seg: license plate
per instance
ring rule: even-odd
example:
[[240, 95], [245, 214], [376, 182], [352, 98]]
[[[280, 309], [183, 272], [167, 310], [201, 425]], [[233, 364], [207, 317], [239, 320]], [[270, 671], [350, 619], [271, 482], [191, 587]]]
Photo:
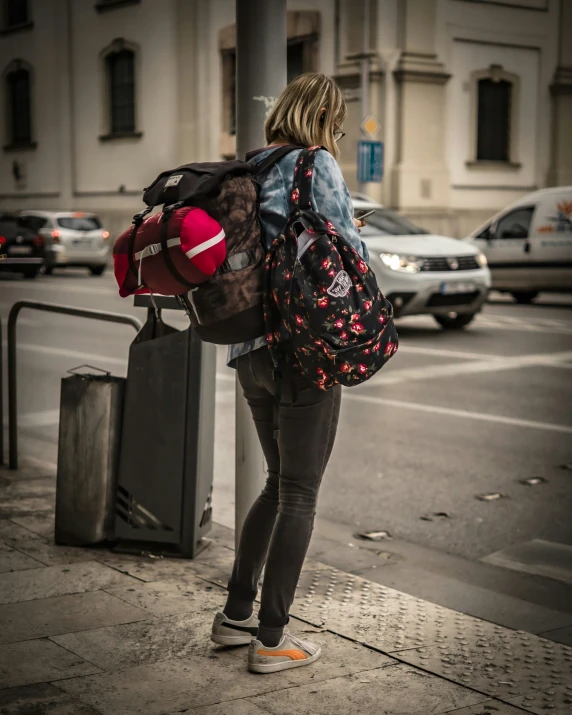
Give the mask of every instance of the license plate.
[[446, 295], [456, 294], [461, 293], [470, 293], [476, 291], [476, 285], [471, 282], [455, 282], [453, 283], [442, 283], [440, 289], [441, 294]]
[[8, 255], [28, 255], [32, 253], [32, 246], [13, 246], [8, 248]]

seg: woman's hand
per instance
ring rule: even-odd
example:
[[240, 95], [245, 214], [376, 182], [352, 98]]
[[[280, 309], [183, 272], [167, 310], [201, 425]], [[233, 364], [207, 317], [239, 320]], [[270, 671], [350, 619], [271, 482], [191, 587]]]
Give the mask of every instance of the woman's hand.
[[353, 218], [353, 221], [359, 233], [360, 231], [361, 233], [361, 228], [365, 226], [366, 226], [366, 222], [358, 218]]

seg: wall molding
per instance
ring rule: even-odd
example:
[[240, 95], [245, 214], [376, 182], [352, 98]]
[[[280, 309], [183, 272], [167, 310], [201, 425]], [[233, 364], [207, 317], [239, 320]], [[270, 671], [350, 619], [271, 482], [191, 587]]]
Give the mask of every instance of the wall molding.
[[0, 194], [0, 200], [26, 199], [43, 198], [58, 198], [62, 195], [60, 192], [24, 192], [17, 194]]

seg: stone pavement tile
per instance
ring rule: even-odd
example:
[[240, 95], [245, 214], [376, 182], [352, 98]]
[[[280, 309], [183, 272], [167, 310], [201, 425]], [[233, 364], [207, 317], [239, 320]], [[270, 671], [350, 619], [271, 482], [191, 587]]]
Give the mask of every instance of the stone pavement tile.
[[48, 683], [37, 684], [0, 690], [0, 715], [97, 715], [96, 711], [72, 698], [55, 686]]
[[86, 561], [65, 566], [49, 566], [4, 574], [0, 582], [0, 605], [5, 604], [102, 589], [112, 586], [128, 585], [132, 579], [102, 564], [95, 562]]
[[513, 698], [534, 693], [548, 687], [572, 686], [572, 648], [520, 631], [514, 631], [498, 626], [493, 626], [493, 635], [465, 631], [450, 624], [448, 632], [437, 645], [391, 653], [395, 658], [422, 668], [430, 672], [471, 687], [491, 696], [512, 702]]
[[62, 546], [51, 543], [36, 535], [32, 535], [33, 538], [17, 542], [16, 549], [47, 566], [53, 566], [90, 561], [95, 561], [92, 551], [85, 548]]
[[14, 522], [30, 531], [35, 533], [53, 542], [53, 540], [55, 525], [55, 512], [33, 515], [17, 517], [12, 518]]
[[149, 618], [149, 614], [103, 591], [95, 591], [15, 603], [0, 606], [0, 643], [20, 641], [139, 621]]
[[[172, 659], [105, 674], [69, 679], [57, 685], [104, 715], [162, 715], [169, 712], [174, 713], [206, 705], [230, 701], [269, 692], [276, 699], [277, 678], [262, 676], [248, 672], [243, 662], [226, 652], [221, 652], [210, 657], [194, 656]], [[283, 681], [288, 688], [287, 681]]]
[[261, 708], [253, 703], [250, 699], [246, 699], [234, 700], [223, 703], [196, 708], [190, 710], [186, 709], [182, 711], [168, 713], [165, 715], [177, 715], [181, 712], [191, 715], [268, 715], [269, 711]]
[[166, 616], [189, 612], [207, 611], [213, 614], [224, 606], [226, 599], [226, 593], [221, 589], [191, 575], [186, 577], [184, 583], [165, 581], [156, 581], [115, 588], [106, 589], [107, 592], [156, 616]]
[[39, 536], [28, 529], [22, 526], [11, 519], [0, 518], [0, 540], [5, 544], [13, 548], [18, 548], [17, 544], [24, 541], [28, 541], [32, 539], [40, 540]]
[[6, 547], [0, 551], [0, 573], [37, 568], [42, 565], [36, 560], [18, 551]]
[[62, 546], [54, 544], [54, 513], [46, 513], [27, 516], [14, 517], [9, 520], [0, 520], [0, 538], [14, 548], [46, 565], [55, 565], [82, 562], [89, 560], [98, 560], [92, 557], [99, 550], [85, 548]]
[[210, 554], [204, 553], [204, 559], [200, 560], [198, 559], [193, 562], [194, 570], [196, 575], [226, 588], [233, 566], [235, 554], [233, 550], [220, 548]]
[[146, 621], [54, 636], [51, 640], [103, 669], [110, 671], [162, 660], [175, 657], [180, 657], [197, 653], [207, 655], [215, 654], [222, 649], [209, 640], [212, 626], [212, 615], [205, 612], [199, 612], [159, 619], [151, 616]]
[[143, 581], [156, 581], [175, 580], [185, 583], [186, 579], [198, 576], [211, 581], [216, 577], [224, 578], [224, 586], [228, 580], [232, 566], [234, 554], [231, 550], [213, 544], [193, 560], [172, 557], [154, 558], [147, 555], [137, 555], [125, 554], [115, 551], [111, 552], [102, 550], [93, 557], [99, 561]]
[[216, 522], [212, 522], [212, 527], [210, 532], [206, 536], [206, 538], [214, 540], [217, 545], [226, 547], [230, 549], [234, 550], [235, 541], [234, 530]]
[[53, 511], [55, 504], [55, 493], [54, 495], [41, 497], [23, 497], [15, 496], [11, 498], [5, 498], [0, 495], [0, 518], [8, 518], [40, 512], [44, 512]]
[[41, 639], [0, 645], [0, 689], [73, 677], [101, 673], [100, 669], [49, 640]]
[[[86, 549], [56, 545], [53, 541], [53, 514], [18, 517], [11, 519], [0, 519], [0, 539], [8, 546], [38, 560], [44, 565], [56, 565], [91, 560], [90, 550]], [[45, 516], [49, 519], [41, 519]]]
[[[399, 662], [388, 656], [344, 638], [328, 632], [320, 632], [303, 623], [291, 618], [287, 629], [299, 637], [319, 644], [322, 648], [322, 656], [310, 667], [304, 667], [292, 669], [283, 672], [284, 678], [296, 685], [321, 681], [363, 671], [371, 670], [389, 666], [396, 666]], [[246, 664], [248, 645], [228, 650], [231, 654], [242, 659]]]
[[523, 711], [512, 706], [497, 700], [485, 700], [482, 703], [453, 711], [449, 710], [445, 711], [447, 715], [523, 715]]
[[55, 478], [57, 469], [56, 465], [47, 465], [39, 466], [24, 457], [19, 460], [19, 466], [17, 470], [11, 470], [7, 465], [0, 465], [0, 478], [7, 481], [18, 480], [35, 479], [41, 477], [50, 477]]
[[38, 497], [55, 495], [56, 481], [55, 477], [44, 477], [46, 476], [26, 479], [16, 479], [8, 480], [4, 483], [0, 483], [0, 499], [7, 499], [36, 496]]
[[484, 698], [481, 694], [404, 665], [396, 665], [336, 678], [317, 683], [312, 683], [250, 698], [255, 703], [275, 715], [291, 715], [299, 710], [301, 705], [313, 715], [424, 715], [434, 715], [477, 703]]
[[507, 701], [529, 712], [539, 715], [546, 715], [547, 712], [553, 715], [569, 715], [572, 711], [572, 684], [563, 686], [544, 689], [541, 691], [532, 692], [514, 699], [508, 699]]

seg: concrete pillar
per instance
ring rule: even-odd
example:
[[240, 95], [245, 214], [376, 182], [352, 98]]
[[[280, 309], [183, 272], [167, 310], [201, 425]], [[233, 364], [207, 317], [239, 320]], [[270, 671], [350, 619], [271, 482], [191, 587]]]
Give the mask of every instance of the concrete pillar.
[[559, 186], [572, 184], [572, 136], [570, 130], [572, 126], [572, 44], [570, 40], [572, 33], [572, 3], [568, 0], [561, 0], [560, 6], [558, 63], [550, 89], [552, 96], [552, 131], [551, 164], [547, 179], [548, 185]]
[[399, 6], [400, 43], [402, 52], [393, 75], [397, 83], [397, 103], [396, 163], [392, 172], [390, 204], [400, 209], [439, 208], [449, 206], [449, 174], [445, 159], [445, 145], [446, 103], [445, 86], [450, 76], [438, 59], [435, 50], [438, 1], [434, 0], [402, 0]]

